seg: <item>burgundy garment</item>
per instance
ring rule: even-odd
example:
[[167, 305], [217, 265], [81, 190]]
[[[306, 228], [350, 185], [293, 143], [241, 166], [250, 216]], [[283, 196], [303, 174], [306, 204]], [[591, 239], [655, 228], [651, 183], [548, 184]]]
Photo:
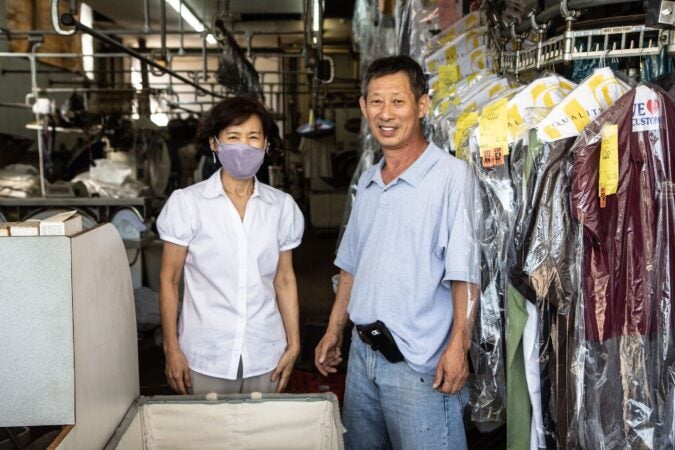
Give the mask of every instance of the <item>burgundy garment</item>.
[[[585, 306], [585, 335], [588, 340], [600, 341], [619, 336], [645, 335], [657, 330], [658, 316], [664, 300], [655, 291], [660, 289], [654, 285], [660, 271], [672, 271], [672, 261], [655, 265], [657, 257], [657, 235], [669, 236], [673, 230], [658, 230], [659, 217], [672, 215], [673, 211], [661, 211], [660, 191], [671, 184], [675, 172], [675, 101], [659, 88], [649, 84], [654, 93], [654, 98], [634, 106], [635, 88], [617, 101], [615, 105], [590, 124], [576, 143], [571, 196], [572, 212], [583, 226], [583, 287]], [[606, 207], [600, 208], [598, 178], [601, 143], [600, 132], [605, 123], [618, 125], [619, 182], [617, 193], [606, 197]], [[670, 324], [675, 324], [675, 307], [668, 291], [667, 302], [670, 306]], [[652, 123], [653, 130], [633, 131], [634, 122], [639, 127], [645, 123]], [[667, 227], [672, 227], [672, 221], [659, 221]], [[662, 242], [658, 244], [673, 246], [673, 242]]]

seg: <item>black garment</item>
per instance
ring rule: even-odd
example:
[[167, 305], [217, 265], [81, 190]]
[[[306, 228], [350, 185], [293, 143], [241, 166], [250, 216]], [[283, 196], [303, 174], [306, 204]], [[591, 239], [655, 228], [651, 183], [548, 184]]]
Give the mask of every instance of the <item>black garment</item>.
[[570, 380], [570, 371], [575, 304], [577, 295], [577, 283], [574, 270], [575, 254], [575, 230], [568, 203], [569, 177], [564, 160], [575, 138], [563, 139], [552, 143], [538, 144], [534, 129], [530, 134], [529, 145], [518, 144], [513, 147], [511, 165], [517, 197], [520, 203], [515, 223], [510, 258], [510, 281], [517, 290], [537, 307], [540, 315], [539, 342], [542, 412], [548, 448], [567, 448], [566, 436], [569, 422], [567, 393]]

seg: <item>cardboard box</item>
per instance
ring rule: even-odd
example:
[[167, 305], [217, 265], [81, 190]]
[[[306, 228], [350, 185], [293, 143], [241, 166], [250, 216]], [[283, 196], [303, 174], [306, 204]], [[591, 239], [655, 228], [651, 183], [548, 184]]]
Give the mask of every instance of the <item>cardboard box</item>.
[[30, 219], [11, 226], [10, 229], [10, 236], [38, 236], [40, 229], [40, 220], [34, 219]]
[[4, 222], [0, 223], [0, 237], [3, 236], [9, 236], [10, 234], [10, 227], [14, 225], [18, 224], [18, 222]]
[[75, 211], [70, 211], [68, 212], [60, 213], [43, 220], [40, 223], [40, 235], [60, 235], [71, 236], [81, 231], [82, 231], [82, 217]]

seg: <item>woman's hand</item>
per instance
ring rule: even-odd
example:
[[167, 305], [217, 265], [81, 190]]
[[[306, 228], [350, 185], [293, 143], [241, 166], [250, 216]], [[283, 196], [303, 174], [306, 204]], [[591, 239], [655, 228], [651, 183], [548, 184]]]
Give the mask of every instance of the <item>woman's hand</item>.
[[271, 381], [273, 382], [279, 380], [277, 386], [276, 393], [281, 393], [285, 389], [299, 354], [299, 349], [289, 348], [285, 352], [281, 357], [276, 368], [271, 375]]
[[191, 384], [189, 368], [187, 361], [182, 351], [178, 347], [177, 349], [165, 351], [165, 372], [168, 381], [172, 389], [178, 393], [184, 395], [188, 394], [191, 387]]

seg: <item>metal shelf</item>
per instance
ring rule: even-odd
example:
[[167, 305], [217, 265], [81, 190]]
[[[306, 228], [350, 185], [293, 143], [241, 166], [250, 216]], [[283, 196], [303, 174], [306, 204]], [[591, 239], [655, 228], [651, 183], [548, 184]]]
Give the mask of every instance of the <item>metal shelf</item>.
[[611, 27], [587, 30], [567, 31], [564, 35], [555, 37], [519, 51], [502, 51], [500, 57], [500, 68], [503, 73], [519, 74], [521, 72], [534, 69], [538, 70], [546, 66], [562, 62], [590, 59], [635, 57], [654, 55], [658, 55], [665, 46], [669, 53], [675, 53], [675, 31], [662, 30], [639, 25], [631, 26]]

